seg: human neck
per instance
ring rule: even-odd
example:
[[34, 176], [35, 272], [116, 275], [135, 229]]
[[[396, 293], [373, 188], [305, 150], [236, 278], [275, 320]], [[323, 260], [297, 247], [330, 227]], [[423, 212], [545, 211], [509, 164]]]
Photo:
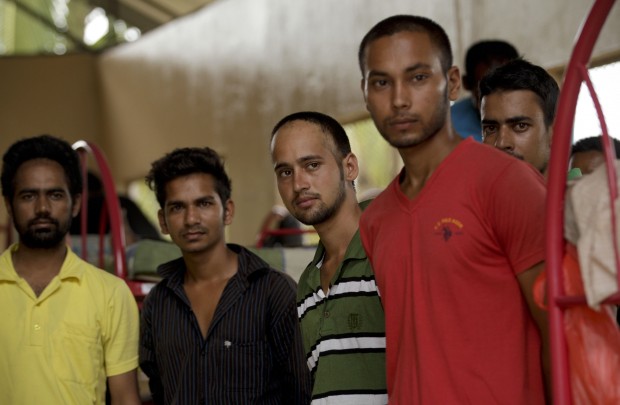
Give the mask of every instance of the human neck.
[[405, 176], [400, 181], [401, 189], [406, 196], [411, 199], [415, 198], [423, 188], [427, 181], [442, 162], [458, 145], [463, 140], [449, 127], [445, 127], [436, 134], [419, 145], [406, 148], [401, 148], [399, 151], [405, 167]]
[[351, 192], [337, 211], [330, 219], [320, 224], [314, 226], [325, 249], [326, 256], [342, 259], [351, 240], [359, 227], [359, 220], [361, 216], [361, 210], [353, 192]]
[[45, 275], [52, 277], [59, 273], [67, 253], [67, 248], [63, 241], [57, 246], [47, 249], [35, 248], [31, 248], [20, 243], [18, 247], [12, 254], [12, 259], [15, 270], [22, 278], [27, 278], [31, 275], [36, 274], [40, 276]]
[[237, 255], [227, 247], [224, 242], [213, 247], [207, 251], [196, 253], [184, 253], [183, 257], [186, 267], [185, 281], [189, 282], [212, 281], [231, 278], [237, 271]]

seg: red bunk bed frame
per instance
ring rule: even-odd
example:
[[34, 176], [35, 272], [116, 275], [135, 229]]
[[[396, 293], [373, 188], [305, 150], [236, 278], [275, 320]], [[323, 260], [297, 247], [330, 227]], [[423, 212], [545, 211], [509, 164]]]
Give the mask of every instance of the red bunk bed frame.
[[92, 155], [98, 167], [104, 188], [105, 202], [100, 219], [99, 236], [99, 267], [104, 268], [104, 248], [106, 223], [110, 223], [110, 241], [113, 255], [114, 267], [114, 274], [126, 282], [140, 306], [146, 295], [155, 284], [151, 282], [130, 280], [128, 275], [125, 248], [126, 248], [120, 204], [110, 169], [104, 154], [96, 145], [89, 141], [81, 140], [73, 143], [73, 149], [77, 151], [80, 157], [83, 182], [83, 190], [81, 212], [81, 243], [82, 259], [88, 260], [87, 226], [88, 204], [87, 170], [88, 166], [88, 154]]
[[[591, 56], [594, 45], [615, 0], [595, 0], [579, 32], [563, 81], [555, 122], [548, 177], [548, 194], [546, 204], [546, 250], [548, 281], [547, 288], [551, 349], [553, 400], [555, 404], [572, 404], [567, 348], [564, 327], [563, 310], [572, 305], [586, 305], [584, 296], [566, 296], [564, 289], [562, 265], [565, 243], [563, 235], [564, 213], [564, 199], [566, 188], [568, 161], [572, 142], [572, 131], [578, 96], [582, 82], [585, 83], [593, 99], [603, 134], [603, 140], [609, 187], [609, 196], [612, 202], [617, 198], [618, 194], [614, 162], [615, 158], [601, 107], [586, 68]], [[618, 277], [618, 285], [620, 285], [620, 262], [619, 251], [615, 249], [615, 258]], [[615, 214], [612, 203], [612, 224], [614, 245], [618, 246], [616, 239]], [[620, 293], [606, 299], [605, 303], [620, 303]]]

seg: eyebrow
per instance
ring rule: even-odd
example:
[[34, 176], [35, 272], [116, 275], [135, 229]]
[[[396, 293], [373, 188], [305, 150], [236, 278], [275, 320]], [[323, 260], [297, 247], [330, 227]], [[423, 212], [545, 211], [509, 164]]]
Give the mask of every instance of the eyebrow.
[[66, 192], [64, 188], [60, 187], [54, 187], [45, 189], [41, 188], [25, 188], [17, 191], [18, 194], [29, 193], [35, 193], [42, 192], [49, 193], [60, 192], [64, 193]]
[[[323, 160], [323, 157], [319, 155], [305, 155], [307, 156], [303, 156], [296, 160], [296, 162], [301, 163], [302, 163], [313, 160]], [[283, 163], [277, 163], [274, 167], [274, 171], [276, 171], [282, 168], [283, 167], [289, 167], [289, 164], [285, 163], [281, 162]]]
[[[430, 69], [433, 67], [429, 64], [425, 63], [418, 63], [413, 65], [406, 68], [404, 72], [409, 73], [416, 71], [420, 69]], [[385, 72], [378, 70], [370, 70], [368, 76], [369, 78], [373, 76], [389, 76], [389, 74]]]
[[532, 121], [532, 119], [530, 117], [526, 116], [514, 116], [516, 117], [511, 117], [507, 119], [506, 118], [506, 123], [512, 124], [524, 121]]
[[[527, 122], [531, 122], [532, 120], [530, 117], [526, 116], [517, 116], [513, 117], [510, 117], [503, 121], [504, 123], [509, 124], [513, 124], [526, 121]], [[488, 119], [484, 119], [480, 122], [484, 125], [485, 124], [497, 124], [500, 122], [497, 120]]]

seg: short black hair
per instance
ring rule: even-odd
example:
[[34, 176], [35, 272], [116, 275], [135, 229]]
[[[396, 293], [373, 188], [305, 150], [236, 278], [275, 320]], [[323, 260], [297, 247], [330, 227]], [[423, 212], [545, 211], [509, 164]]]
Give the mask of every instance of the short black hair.
[[543, 68], [533, 64], [521, 58], [511, 61], [491, 71], [484, 76], [479, 85], [480, 93], [480, 99], [495, 92], [501, 91], [528, 90], [534, 92], [538, 97], [541, 108], [543, 112], [545, 125], [548, 127], [552, 125], [554, 121], [559, 93], [559, 86], [553, 77]]
[[1, 177], [2, 191], [3, 197], [12, 200], [14, 196], [15, 188], [15, 177], [22, 164], [35, 159], [47, 159], [56, 162], [63, 168], [71, 197], [74, 201], [76, 196], [82, 193], [82, 177], [80, 167], [80, 160], [77, 153], [67, 141], [54, 136], [45, 134], [41, 135], [22, 139], [12, 144], [3, 156], [3, 165]]
[[473, 44], [468, 48], [465, 59], [465, 73], [468, 75], [472, 75], [476, 67], [481, 63], [487, 62], [489, 63], [498, 60], [510, 61], [519, 57], [517, 49], [511, 44], [502, 40], [483, 40]]
[[336, 148], [336, 152], [339, 154], [338, 159], [342, 159], [352, 152], [349, 139], [343, 127], [333, 118], [323, 113], [312, 111], [303, 111], [288, 115], [280, 120], [274, 127], [271, 133], [271, 140], [275, 136], [276, 132], [282, 128], [287, 123], [295, 121], [303, 121], [313, 123], [320, 127], [321, 131], [332, 139]]
[[437, 47], [440, 52], [440, 60], [443, 72], [446, 74], [453, 64], [453, 59], [450, 41], [443, 28], [438, 24], [432, 20], [425, 17], [410, 15], [396, 15], [387, 18], [376, 24], [363, 38], [360, 44], [358, 52], [358, 61], [362, 75], [364, 75], [364, 61], [366, 54], [366, 49], [370, 43], [382, 37], [389, 36], [402, 32], [420, 32], [428, 34], [433, 44]]
[[[572, 145], [571, 152], [571, 156], [577, 153], [594, 151], [603, 152], [602, 135], [581, 139]], [[610, 137], [612, 141], [615, 151], [616, 159], [620, 159], [620, 140]]]
[[150, 171], [145, 179], [148, 186], [155, 192], [158, 203], [163, 209], [166, 199], [166, 185], [177, 178], [199, 173], [209, 174], [214, 177], [216, 185], [216, 190], [223, 204], [229, 200], [231, 195], [231, 181], [226, 172], [221, 157], [212, 149], [208, 147], [201, 148], [195, 147], [178, 148], [152, 163]]

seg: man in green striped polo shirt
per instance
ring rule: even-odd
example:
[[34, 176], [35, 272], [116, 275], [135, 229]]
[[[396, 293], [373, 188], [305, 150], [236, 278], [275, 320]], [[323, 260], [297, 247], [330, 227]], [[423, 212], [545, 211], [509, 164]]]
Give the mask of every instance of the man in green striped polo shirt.
[[363, 207], [357, 203], [354, 182], [358, 174], [357, 157], [352, 153], [347, 135], [341, 125], [331, 117], [315, 112], [299, 112], [283, 118], [272, 131], [271, 152], [279, 192], [285, 205], [292, 215], [304, 224], [313, 226], [321, 238], [314, 258], [300, 277], [297, 294], [297, 308], [302, 330], [307, 362], [313, 378], [312, 404], [364, 405], [387, 404], [385, 369], [385, 337], [384, 314], [372, 269], [361, 244], [358, 226]]

